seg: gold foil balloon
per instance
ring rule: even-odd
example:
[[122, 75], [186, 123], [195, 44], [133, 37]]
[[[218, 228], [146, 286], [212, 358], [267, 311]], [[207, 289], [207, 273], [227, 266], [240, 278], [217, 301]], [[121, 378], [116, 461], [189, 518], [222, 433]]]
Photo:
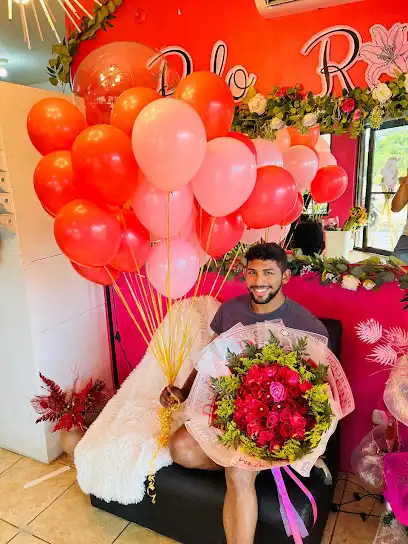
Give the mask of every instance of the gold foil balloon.
[[148, 46], [135, 42], [114, 42], [100, 47], [92, 52], [82, 61], [77, 70], [73, 82], [73, 91], [79, 108], [83, 110], [90, 125], [102, 123], [109, 124], [112, 107], [117, 98], [126, 90], [135, 87], [145, 87], [157, 90], [162, 94], [168, 96], [172, 94], [180, 79], [174, 64], [169, 64], [169, 59]]

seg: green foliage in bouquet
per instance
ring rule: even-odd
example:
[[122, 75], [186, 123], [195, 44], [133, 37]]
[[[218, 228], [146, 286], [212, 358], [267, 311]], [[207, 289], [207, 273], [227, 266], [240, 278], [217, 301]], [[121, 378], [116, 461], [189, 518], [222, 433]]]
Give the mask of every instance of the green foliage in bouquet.
[[[317, 447], [323, 435], [330, 427], [333, 416], [328, 396], [327, 367], [321, 364], [316, 366], [309, 359], [306, 351], [307, 339], [301, 338], [290, 352], [285, 351], [275, 336], [271, 333], [269, 343], [263, 347], [247, 344], [241, 355], [227, 351], [227, 361], [232, 375], [212, 379], [212, 385], [216, 395], [215, 407], [213, 417], [213, 426], [221, 430], [220, 440], [227, 447], [240, 450], [253, 457], [269, 461], [278, 460], [287, 460], [291, 462], [304, 456]], [[256, 432], [257, 420], [256, 410], [264, 410], [265, 403], [269, 403], [268, 413], [260, 414], [259, 419], [265, 421], [269, 418], [274, 405], [286, 410], [286, 417], [290, 416], [285, 430], [289, 435], [268, 439], [266, 444], [260, 444], [258, 438], [260, 433]], [[251, 435], [239, 425], [240, 412], [253, 415], [255, 432]], [[272, 415], [275, 435], [279, 435], [283, 423], [278, 421], [284, 412], [280, 412], [281, 416]], [[278, 386], [282, 401], [274, 401], [269, 393], [269, 387]], [[309, 423], [298, 432], [294, 426], [307, 419]], [[292, 382], [301, 390], [294, 393]], [[244, 406], [246, 402], [253, 403], [248, 407]], [[256, 388], [258, 401], [254, 399]], [[294, 432], [290, 435], [291, 427]]]

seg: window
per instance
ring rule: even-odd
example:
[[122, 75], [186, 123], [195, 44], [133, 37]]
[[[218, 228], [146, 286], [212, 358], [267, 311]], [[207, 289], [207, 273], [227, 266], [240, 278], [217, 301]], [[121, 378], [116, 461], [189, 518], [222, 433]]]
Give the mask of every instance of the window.
[[399, 178], [406, 176], [408, 167], [408, 124], [403, 120], [393, 120], [383, 124], [380, 130], [367, 129], [360, 141], [358, 172], [358, 182], [356, 196], [356, 203], [365, 206], [368, 212], [368, 226], [359, 231], [356, 244], [361, 250], [387, 255], [393, 251], [399, 237], [402, 233], [407, 217], [407, 209], [395, 214], [391, 210], [391, 201], [399, 186]]

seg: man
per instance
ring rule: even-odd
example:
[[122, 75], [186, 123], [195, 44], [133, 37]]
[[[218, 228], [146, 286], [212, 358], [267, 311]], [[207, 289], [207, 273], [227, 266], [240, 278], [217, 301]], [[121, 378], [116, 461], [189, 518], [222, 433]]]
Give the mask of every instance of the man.
[[[327, 331], [321, 322], [307, 310], [284, 295], [282, 289], [290, 278], [286, 255], [283, 249], [273, 242], [255, 245], [249, 249], [246, 256], [247, 264], [245, 274], [246, 283], [249, 293], [230, 300], [222, 304], [212, 320], [211, 327], [214, 332], [214, 337], [228, 330], [237, 323], [247, 325], [262, 321], [281, 319], [287, 327], [318, 333], [327, 337]], [[231, 467], [225, 469], [227, 489], [224, 505], [223, 521], [228, 544], [253, 544], [258, 515], [258, 506], [255, 485], [256, 473]], [[222, 469], [206, 455], [199, 445], [183, 425], [170, 439], [170, 451], [173, 461], [187, 468], [210, 470]], [[194, 369], [181, 389], [174, 387], [163, 390], [160, 399], [163, 406], [170, 407], [172, 394], [183, 403], [187, 398], [197, 373]]]
[[325, 248], [324, 235], [322, 225], [314, 221], [306, 220], [298, 223], [294, 230], [292, 244], [293, 249], [302, 249], [303, 255], [313, 256], [315, 253], [320, 254]]

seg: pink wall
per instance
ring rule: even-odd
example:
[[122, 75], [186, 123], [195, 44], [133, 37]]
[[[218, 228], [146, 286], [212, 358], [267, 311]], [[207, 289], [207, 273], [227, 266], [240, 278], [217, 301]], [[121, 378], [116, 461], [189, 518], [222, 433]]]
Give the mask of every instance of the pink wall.
[[349, 215], [349, 210], [354, 204], [355, 189], [357, 181], [358, 139], [351, 139], [346, 135], [332, 137], [332, 153], [336, 158], [339, 166], [344, 168], [348, 175], [349, 182], [346, 191], [341, 198], [330, 204], [330, 216], [334, 217], [338, 216], [340, 225], [345, 222]]

